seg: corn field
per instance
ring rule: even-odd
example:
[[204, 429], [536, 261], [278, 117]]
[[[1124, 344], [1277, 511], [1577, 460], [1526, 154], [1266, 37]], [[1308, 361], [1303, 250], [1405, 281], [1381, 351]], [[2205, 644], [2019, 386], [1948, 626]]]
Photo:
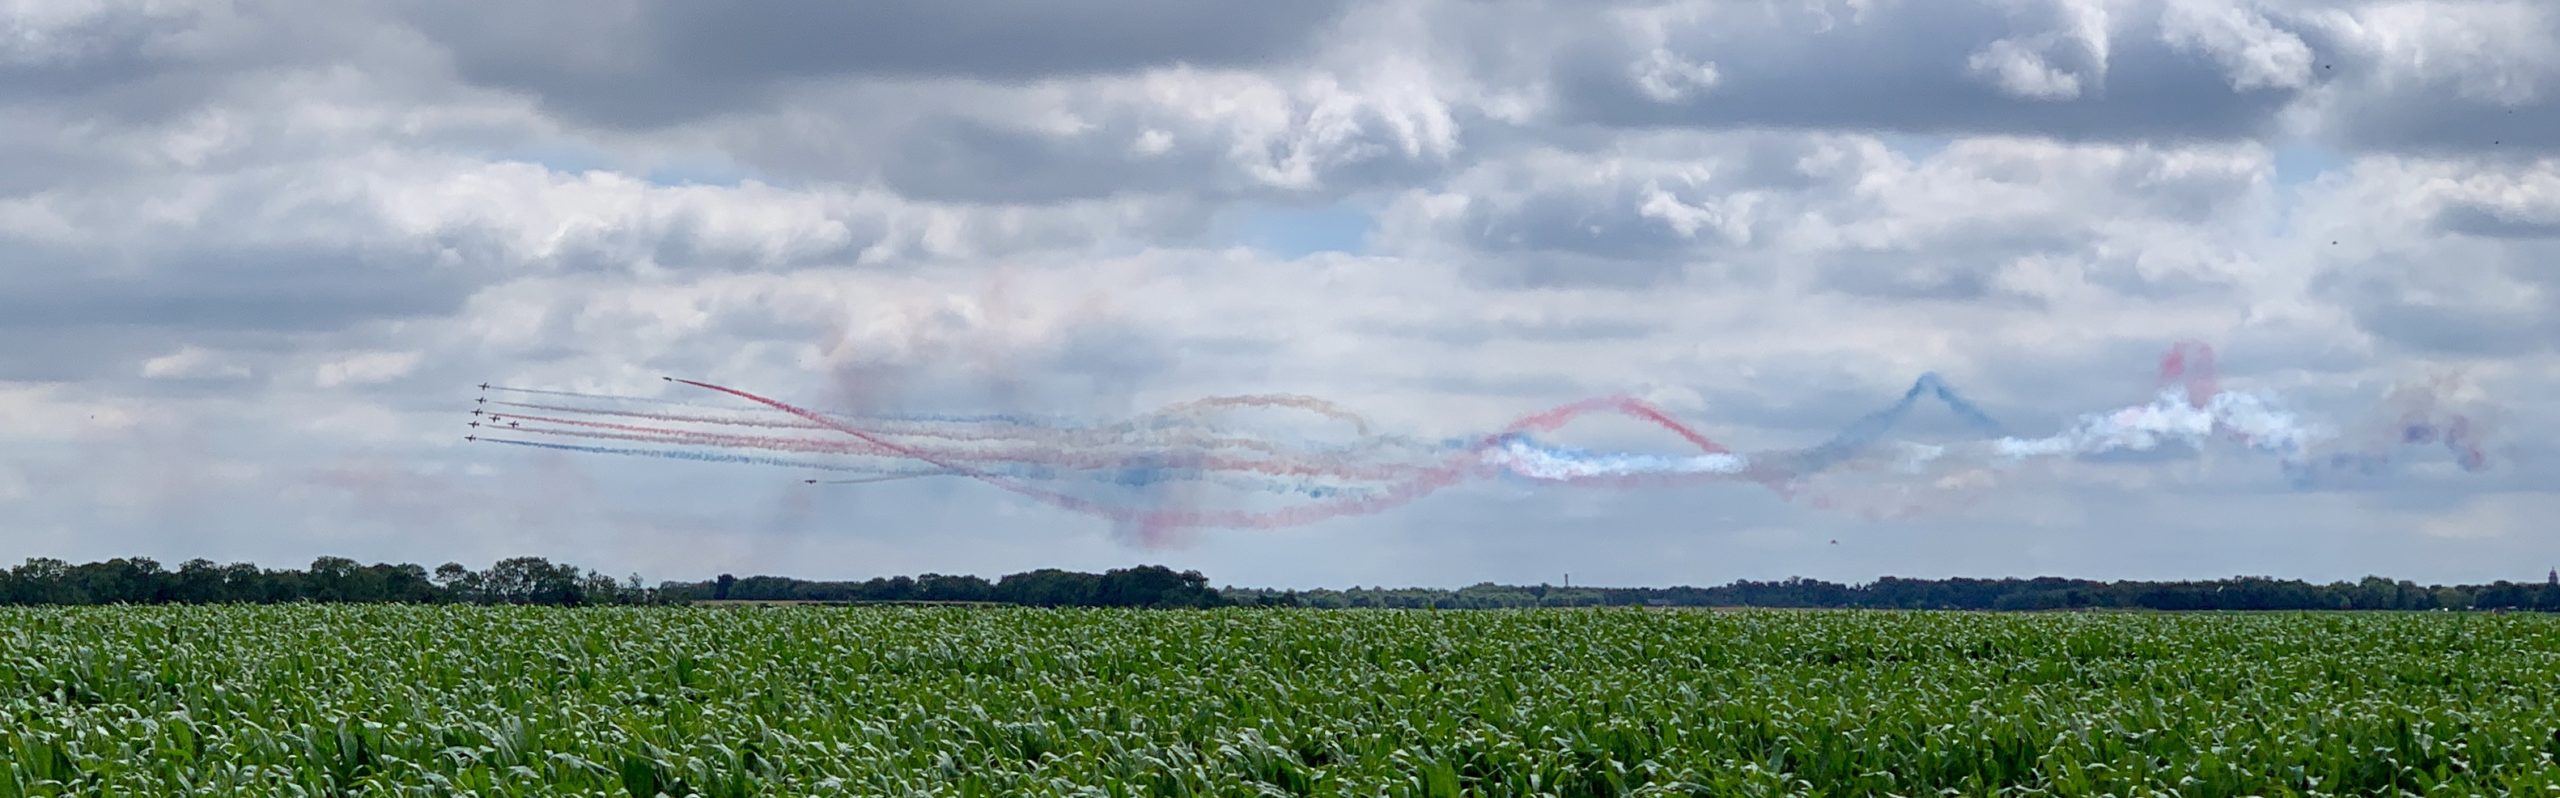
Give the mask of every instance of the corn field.
[[0, 609], [0, 795], [415, 795], [419, 796], [1078, 795], [2181, 795], [2560, 794], [2560, 617], [2486, 614], [2016, 615], [1857, 612], [1073, 610], [904, 608], [588, 609], [309, 605]]

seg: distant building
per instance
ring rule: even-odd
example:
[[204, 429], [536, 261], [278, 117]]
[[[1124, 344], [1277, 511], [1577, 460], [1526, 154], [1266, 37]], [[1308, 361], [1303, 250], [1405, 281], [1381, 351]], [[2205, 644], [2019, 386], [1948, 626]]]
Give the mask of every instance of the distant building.
[[2554, 568], [2547, 577], [2547, 584], [2554, 586], [2560, 586], [2560, 568]]

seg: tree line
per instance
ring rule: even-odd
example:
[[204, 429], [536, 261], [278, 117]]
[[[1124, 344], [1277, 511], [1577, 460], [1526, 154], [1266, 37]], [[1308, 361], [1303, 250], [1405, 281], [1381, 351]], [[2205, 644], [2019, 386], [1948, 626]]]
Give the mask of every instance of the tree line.
[[1097, 574], [1048, 569], [1009, 575], [993, 582], [977, 576], [903, 576], [855, 582], [823, 582], [765, 576], [645, 585], [637, 574], [618, 580], [599, 572], [538, 557], [508, 558], [479, 571], [451, 562], [429, 569], [416, 564], [362, 563], [344, 557], [320, 557], [303, 569], [263, 568], [247, 561], [224, 564], [194, 558], [171, 570], [152, 558], [132, 557], [73, 565], [60, 559], [32, 558], [0, 574], [0, 605], [203, 604], [224, 603], [405, 603], [579, 605], [612, 604], [683, 604], [707, 601], [934, 602], [998, 603], [1050, 607], [1216, 607], [1228, 603], [1201, 573], [1148, 565]]
[[479, 571], [451, 562], [433, 568], [322, 556], [303, 569], [271, 569], [244, 562], [221, 564], [196, 558], [171, 569], [139, 556], [74, 565], [58, 559], [32, 558], [0, 574], [0, 605], [349, 602], [575, 605], [772, 601], [864, 603], [952, 602], [1051, 607], [1205, 608], [1218, 606], [1438, 609], [1616, 606], [2027, 610], [2115, 609], [2178, 610], [2560, 610], [2560, 571], [2540, 583], [2497, 582], [2481, 585], [2424, 585], [2374, 576], [2324, 584], [2250, 576], [2204, 581], [2100, 581], [2045, 577], [2026, 579], [1914, 579], [1891, 577], [1856, 585], [1798, 578], [1775, 581], [1742, 580], [1714, 587], [1610, 588], [1479, 584], [1463, 588], [1370, 588], [1295, 590], [1213, 587], [1201, 573], [1146, 564], [1097, 574], [1046, 568], [989, 579], [976, 576], [929, 574], [850, 581], [816, 581], [766, 575], [644, 585], [638, 574], [621, 579], [538, 557], [508, 558]]
[[1163, 566], [1147, 565], [1095, 573], [1045, 569], [1007, 575], [993, 581], [977, 576], [931, 574], [877, 578], [863, 581], [812, 581], [776, 576], [753, 576], [742, 579], [728, 575], [704, 582], [664, 584], [659, 595], [670, 601], [963, 602], [1050, 607], [1127, 607], [1200, 608], [1224, 606], [1231, 602], [1198, 571], [1177, 572]]
[[2193, 610], [2498, 610], [2560, 611], [2560, 574], [2540, 584], [2497, 581], [2486, 585], [2422, 585], [2375, 576], [2324, 584], [2253, 576], [2197, 581], [2098, 581], [2048, 577], [2025, 579], [1916, 579], [1888, 577], [1860, 585], [1799, 578], [1776, 581], [1743, 580], [1716, 587], [1616, 588], [1513, 586], [1483, 583], [1455, 590], [1420, 588], [1364, 588], [1293, 591], [1229, 588], [1226, 596], [1239, 604], [1273, 606], [1469, 609], [1604, 606], [1928, 609], [2016, 611], [2090, 609]]
[[620, 581], [601, 573], [537, 557], [508, 558], [478, 571], [450, 562], [431, 570], [416, 564], [362, 564], [344, 557], [318, 557], [305, 569], [272, 569], [245, 562], [220, 564], [204, 559], [188, 560], [173, 570], [150, 558], [133, 557], [74, 565], [58, 559], [32, 557], [0, 574], [0, 604], [29, 605], [284, 603], [301, 601], [331, 603], [445, 603], [574, 605], [651, 603], [659, 601], [657, 590], [643, 587], [637, 574]]

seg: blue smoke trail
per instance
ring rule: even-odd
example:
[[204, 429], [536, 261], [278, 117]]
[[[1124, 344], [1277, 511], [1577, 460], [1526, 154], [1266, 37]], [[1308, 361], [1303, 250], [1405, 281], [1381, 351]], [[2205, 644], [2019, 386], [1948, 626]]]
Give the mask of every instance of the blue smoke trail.
[[1895, 403], [1853, 421], [1830, 439], [1790, 455], [1794, 465], [1791, 470], [1803, 475], [1821, 472], [1864, 453], [1902, 422], [1924, 394], [1937, 398], [1963, 421], [1988, 438], [2005, 437], [2002, 425], [1955, 391], [1934, 371], [1920, 376]]
[[[1148, 458], [1135, 465], [1095, 474], [1078, 474], [1094, 483], [1135, 488], [1148, 488], [1171, 482], [1206, 482], [1247, 491], [1293, 493], [1313, 498], [1339, 498], [1366, 495], [1370, 490], [1309, 479], [1260, 478], [1191, 466], [1173, 465], [1165, 458]], [[744, 464], [873, 475], [859, 480], [843, 480], [840, 484], [859, 484], [900, 479], [953, 475], [942, 468], [892, 468], [715, 452], [578, 445], [481, 436], [478, 441], [563, 451], [643, 457], [694, 462]], [[1010, 464], [992, 469], [1011, 477], [1026, 479], [1059, 479], [1076, 473], [1071, 470], [1035, 464]]]
[[[2236, 443], [2280, 461], [2286, 474], [2305, 487], [2322, 473], [2380, 472], [2391, 460], [2383, 451], [2333, 452], [2329, 432], [2260, 395], [2222, 389], [2211, 373], [2211, 351], [2183, 344], [2164, 361], [2161, 391], [2149, 402], [2083, 415], [2048, 436], [2018, 437], [1933, 372], [1921, 374], [1894, 402], [1855, 419], [1821, 442], [1803, 448], [1746, 454], [1734, 452], [1649, 406], [1626, 399], [1586, 400], [1523, 417], [1494, 437], [1438, 441], [1375, 433], [1365, 421], [1324, 400], [1293, 395], [1211, 397], [1116, 423], [1082, 424], [1010, 414], [874, 416], [929, 425], [909, 433], [960, 442], [880, 446], [935, 466], [895, 469], [725, 453], [636, 449], [489, 439], [514, 445], [707, 462], [731, 462], [877, 474], [881, 480], [946, 475], [1029, 480], [1060, 479], [1157, 495], [1174, 482], [1201, 482], [1256, 491], [1350, 500], [1339, 512], [1371, 512], [1468, 479], [1499, 476], [1546, 482], [1606, 482], [1624, 485], [1698, 477], [1732, 477], [1792, 492], [1795, 481], [1862, 465], [1926, 398], [1941, 404], [1981, 439], [1939, 446], [1902, 445], [1894, 462], [1907, 475], [1947, 466], [1967, 479], [2030, 460], [2140, 460], [2200, 453], [2211, 443]], [[1602, 411], [1641, 417], [1679, 433], [1700, 451], [1694, 455], [1603, 452], [1554, 446], [1534, 440], [1532, 430], [1552, 430], [1582, 415]], [[1251, 407], [1295, 408], [1354, 425], [1356, 441], [1330, 444], [1228, 432], [1199, 414]], [[2419, 395], [2405, 401], [2392, 445], [2443, 443], [2469, 471], [2487, 467], [2478, 424]], [[887, 430], [857, 431], [826, 422], [858, 416], [796, 411], [789, 414], [862, 438], [908, 434]], [[1074, 510], [1105, 506], [1053, 490], [1006, 487]], [[1246, 526], [1324, 516], [1334, 509], [1316, 508], [1232, 522]], [[1221, 437], [1187, 447], [1147, 434], [1165, 429]], [[678, 445], [795, 448], [784, 438], [782, 443], [666, 441]], [[697, 406], [693, 403], [506, 388], [531, 393]], [[941, 424], [1019, 425], [1022, 430], [940, 429]], [[717, 418], [658, 419], [667, 423], [744, 424]], [[690, 383], [785, 407], [729, 388]], [[962, 456], [980, 442], [1004, 445]], [[983, 468], [948, 463], [992, 461]], [[1078, 430], [1073, 440], [1053, 436]]]
[[752, 455], [682, 450], [665, 450], [566, 444], [480, 436], [478, 441], [563, 451], [645, 457], [698, 462], [744, 464], [843, 472], [864, 473], [887, 477], [919, 477], [945, 475], [947, 471], [940, 469], [902, 469], [858, 466]]

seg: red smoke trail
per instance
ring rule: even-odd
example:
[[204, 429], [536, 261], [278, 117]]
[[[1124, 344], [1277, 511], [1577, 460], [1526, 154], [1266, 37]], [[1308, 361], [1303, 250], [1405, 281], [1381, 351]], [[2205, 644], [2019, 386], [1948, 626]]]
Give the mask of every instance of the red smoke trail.
[[[1743, 481], [1760, 484], [1785, 499], [1842, 507], [1865, 487], [1853, 483], [1828, 489], [1815, 478], [1839, 460], [1832, 443], [1803, 453], [1751, 458], [1740, 472], [1565, 475], [1554, 480], [1514, 470], [1489, 455], [1524, 433], [1552, 431], [1592, 413], [1609, 413], [1645, 422], [1679, 435], [1703, 454], [1732, 454], [1731, 450], [1648, 403], [1626, 396], [1587, 399], [1529, 414], [1472, 443], [1422, 444], [1400, 436], [1378, 437], [1366, 420], [1325, 400], [1289, 395], [1213, 397], [1165, 406], [1155, 417], [1186, 417], [1226, 408], [1293, 408], [1347, 423], [1377, 445], [1417, 454], [1425, 448], [1448, 454], [1386, 465], [1348, 462], [1343, 451], [1293, 457], [1266, 441], [1215, 438], [1204, 451], [1163, 451], [1165, 440], [1212, 433], [1212, 426], [1152, 426], [1137, 420], [1108, 426], [1055, 428], [1006, 416], [866, 420], [813, 411], [744, 391], [699, 381], [668, 380], [741, 398], [805, 422], [850, 437], [850, 441], [754, 436], [553, 418], [535, 421], [646, 433], [631, 439], [662, 443], [752, 447], [917, 460], [950, 475], [969, 477], [1050, 506], [1100, 517], [1153, 542], [1177, 530], [1198, 527], [1274, 528], [1391, 509], [1466, 480], [1514, 474], [1542, 482], [1625, 487]], [[1171, 471], [1253, 471], [1268, 475], [1361, 481], [1365, 495], [1333, 495], [1282, 509], [1211, 511], [1081, 497], [1036, 485], [1039, 477], [988, 466], [1046, 465], [1068, 470]], [[2453, 450], [2465, 469], [2485, 469], [2487, 457], [2478, 439], [2494, 425], [2454, 412], [2435, 391], [2413, 389], [2394, 398], [2398, 417], [2391, 444], [2438, 444]], [[2252, 397], [2223, 397], [2213, 348], [2193, 340], [2177, 342], [2159, 361], [2159, 388], [2178, 391], [2197, 410]], [[2304, 467], [2288, 459], [2289, 472], [2374, 466], [2388, 457], [2378, 453], [2341, 453]], [[732, 421], [692, 415], [602, 411], [671, 423]], [[1917, 510], [1941, 504], [1933, 494], [1890, 510]], [[623, 437], [620, 433], [526, 430], [572, 436]], [[2230, 429], [2216, 408], [2215, 433], [2253, 434], [2247, 429]], [[1950, 476], [1937, 488], [1985, 488]], [[902, 433], [883, 428], [907, 424], [927, 425], [925, 432]], [[1881, 431], [1854, 425], [1841, 440]], [[1248, 447], [1275, 457], [1239, 457], [1234, 453]], [[919, 443], [913, 437], [959, 442]], [[1925, 376], [1911, 396], [1931, 384]]]
[[680, 423], [699, 423], [761, 428], [792, 429], [824, 429], [816, 425], [797, 420], [773, 420], [597, 408], [504, 401], [492, 401], [490, 405], [545, 411], [644, 419]]
[[1373, 435], [1371, 424], [1362, 416], [1328, 400], [1300, 395], [1282, 394], [1251, 395], [1211, 397], [1166, 406], [1147, 415], [1151, 417], [1166, 417], [1191, 414], [1199, 410], [1233, 408], [1237, 407], [1264, 408], [1278, 407], [1301, 410], [1353, 426], [1356, 432], [1364, 437]]
[[1729, 449], [1673, 418], [1657, 407], [1631, 397], [1617, 396], [1582, 400], [1518, 419], [1506, 429], [1506, 434], [1533, 431], [1550, 431], [1591, 412], [1610, 410], [1628, 416], [1647, 420], [1682, 437], [1707, 454], [1731, 453]]
[[[516, 420], [627, 433], [618, 435], [535, 428], [516, 431], [582, 437], [675, 444], [866, 456], [905, 455], [920, 448], [885, 449], [856, 443], [770, 436], [744, 435], [518, 414], [505, 417]], [[1423, 469], [1417, 466], [1348, 466], [1243, 458], [1205, 454], [1184, 460], [1183, 465], [1209, 470], [1244, 471], [1283, 477], [1332, 477], [1361, 482], [1406, 478]], [[1158, 460], [1152, 455], [1112, 457], [1100, 454], [1075, 454], [1046, 449], [1017, 449], [984, 451], [943, 450], [941, 456], [955, 461], [1044, 465], [1076, 470], [1118, 470], [1144, 467]]]
[[682, 430], [667, 430], [647, 427], [524, 416], [516, 416], [517, 419], [612, 431], [603, 432], [574, 429], [551, 429], [539, 427], [501, 428], [511, 432], [534, 433], [568, 437], [644, 442], [674, 445], [710, 446], [877, 457], [877, 453], [862, 451], [857, 444], [839, 442], [733, 435]]
[[1099, 516], [1137, 530], [1143, 538], [1157, 539], [1180, 527], [1276, 528], [1392, 509], [1443, 489], [1485, 469], [1479, 460], [1481, 450], [1497, 445], [1506, 436], [1533, 430], [1551, 430], [1591, 412], [1611, 411], [1651, 421], [1682, 436], [1710, 454], [1730, 453], [1728, 449], [1680, 423], [1656, 407], [1630, 397], [1613, 397], [1577, 402], [1521, 418], [1498, 433], [1487, 435], [1469, 450], [1376, 495], [1267, 511], [1142, 510], [1117, 506], [1024, 484], [1012, 478], [975, 468], [942, 453], [901, 445], [794, 405], [740, 390], [698, 381], [668, 378], [673, 381], [746, 399], [828, 427], [889, 452], [903, 455], [1059, 508]]
[[[2395, 445], [2440, 443], [2454, 455], [2459, 466], [2468, 471], [2482, 471], [2488, 468], [2488, 454], [2481, 436], [2487, 424], [2477, 423], [2473, 417], [2446, 405], [2450, 403], [2448, 396], [2456, 391], [2458, 377], [2453, 374], [2440, 374], [2424, 384], [2404, 384], [2394, 389], [2386, 398], [2387, 402], [2400, 407], [2400, 414], [2392, 431], [2393, 440], [2383, 446]], [[2382, 457], [2377, 453], [2369, 453], [2368, 457]]]
[[[927, 421], [862, 419], [876, 434], [943, 439], [964, 442], [1020, 441], [1025, 442], [1088, 443], [1116, 441], [1141, 428], [1140, 419], [1205, 416], [1206, 411], [1241, 407], [1298, 409], [1352, 426], [1362, 437], [1377, 438], [1368, 420], [1326, 400], [1296, 395], [1243, 395], [1206, 398], [1170, 405], [1131, 421], [1088, 429], [1051, 429], [1005, 421]], [[772, 429], [826, 429], [798, 419], [764, 419], [504, 401], [496, 401], [492, 405], [552, 412], [644, 419], [656, 421]], [[1277, 455], [1285, 452], [1277, 445], [1249, 438], [1220, 436], [1197, 431], [1168, 433], [1169, 442], [1212, 448], [1239, 448]], [[998, 431], [965, 431], [971, 425], [996, 427]]]
[[2183, 382], [2190, 405], [2200, 409], [2207, 406], [2213, 396], [2219, 393], [2218, 372], [2214, 351], [2209, 345], [2199, 341], [2186, 340], [2177, 342], [2163, 357], [2160, 364], [2159, 383], [2163, 388]]

